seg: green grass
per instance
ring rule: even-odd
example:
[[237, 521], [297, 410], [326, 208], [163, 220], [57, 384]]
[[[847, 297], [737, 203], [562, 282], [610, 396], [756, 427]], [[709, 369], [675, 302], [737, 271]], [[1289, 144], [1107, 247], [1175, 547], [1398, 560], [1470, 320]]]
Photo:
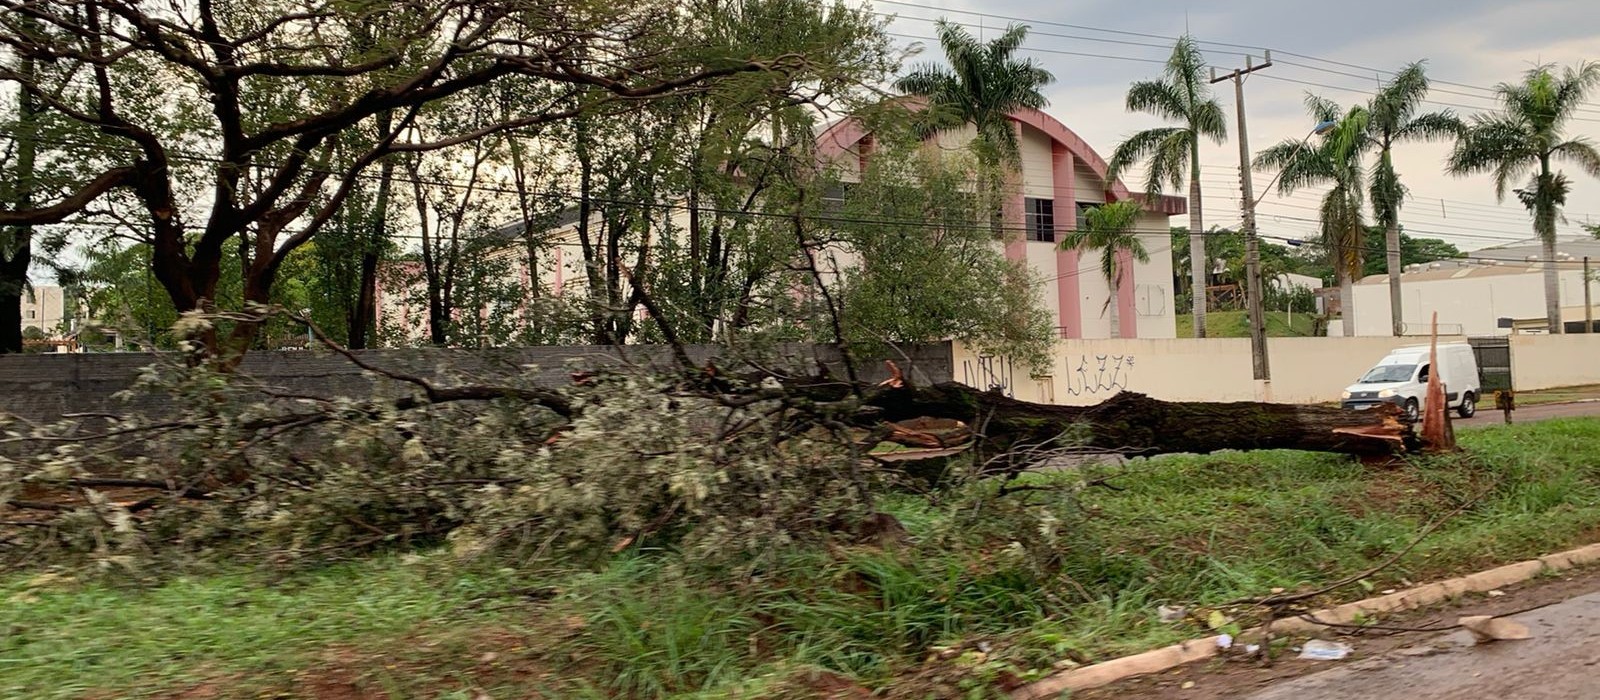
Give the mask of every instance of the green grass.
[[[1471, 456], [1428, 459], [1402, 466], [1370, 467], [1336, 456], [1288, 452], [1233, 453], [1134, 460], [1111, 482], [1121, 490], [1091, 488], [1070, 508], [1058, 491], [1019, 494], [1058, 515], [1063, 546], [1047, 566], [1019, 554], [1012, 541], [1029, 539], [1037, 509], [993, 503], [959, 521], [961, 502], [904, 495], [883, 499], [913, 537], [898, 547], [839, 547], [791, 551], [749, 571], [710, 579], [663, 551], [623, 554], [599, 571], [538, 575], [561, 594], [535, 606], [491, 594], [534, 582], [512, 571], [453, 570], [442, 551], [421, 564], [390, 556], [271, 581], [249, 572], [179, 579], [146, 589], [94, 585], [32, 586], [33, 573], [0, 580], [0, 694], [7, 698], [128, 697], [223, 679], [231, 689], [284, 689], [299, 672], [329, 668], [326, 650], [348, 648], [386, 656], [359, 665], [352, 683], [397, 697], [471, 697], [474, 688], [500, 688], [522, 697], [544, 688], [549, 697], [771, 698], [798, 669], [827, 669], [871, 685], [921, 690], [931, 669], [961, 668], [968, 684], [999, 667], [1026, 676], [1043, 674], [1063, 656], [1095, 662], [1196, 636], [1203, 627], [1158, 622], [1158, 604], [1213, 605], [1279, 588], [1312, 587], [1370, 566], [1409, 542], [1424, 525], [1487, 488], [1489, 494], [1368, 585], [1380, 589], [1446, 577], [1594, 541], [1600, 531], [1600, 419], [1573, 419], [1487, 428], [1460, 435]], [[985, 659], [966, 654], [943, 664], [923, 665], [932, 648], [981, 640], [993, 646]], [[1082, 475], [1058, 473], [1027, 477], [1033, 486], [1069, 485]], [[476, 658], [487, 649], [505, 654], [491, 669]], [[1354, 586], [1329, 600], [1362, 597], [1368, 591]], [[519, 630], [484, 643], [484, 629]], [[471, 604], [485, 597], [506, 605]]]
[[[1270, 311], [1266, 313], [1267, 332], [1270, 337], [1299, 337], [1312, 335], [1312, 315], [1304, 313], [1289, 314], [1281, 311]], [[1212, 311], [1207, 314], [1208, 337], [1249, 337], [1248, 317], [1246, 311]], [[1179, 314], [1176, 319], [1176, 336], [1180, 338], [1194, 338], [1193, 317], [1189, 314]]]
[[119, 587], [105, 583], [80, 584], [52, 574], [15, 576], [0, 585], [0, 698], [74, 698], [93, 690], [113, 690], [116, 697], [132, 697], [236, 673], [271, 676], [289, 674], [316, 662], [320, 653], [339, 645], [369, 646], [398, 638], [421, 625], [444, 622], [467, 626], [480, 617], [462, 608], [476, 596], [506, 587], [503, 576], [459, 572], [442, 581], [398, 557], [387, 556], [295, 575], [276, 583], [252, 571], [178, 578], [152, 588]]

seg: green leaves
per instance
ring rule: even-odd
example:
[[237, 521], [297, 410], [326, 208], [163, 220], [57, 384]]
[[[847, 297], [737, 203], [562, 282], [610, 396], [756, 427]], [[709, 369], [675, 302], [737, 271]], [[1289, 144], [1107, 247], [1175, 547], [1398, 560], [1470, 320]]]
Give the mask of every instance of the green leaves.
[[899, 91], [928, 98], [928, 110], [935, 114], [934, 130], [946, 130], [970, 123], [977, 128], [981, 145], [992, 151], [999, 161], [1015, 163], [1021, 158], [1016, 136], [1008, 117], [1011, 112], [1024, 108], [1042, 109], [1048, 102], [1040, 90], [1054, 82], [1054, 77], [1031, 59], [1017, 59], [1015, 54], [1026, 37], [1028, 29], [1025, 25], [1012, 25], [999, 37], [984, 45], [958, 24], [941, 19], [937, 28], [941, 48], [950, 67], [925, 63], [894, 83]]

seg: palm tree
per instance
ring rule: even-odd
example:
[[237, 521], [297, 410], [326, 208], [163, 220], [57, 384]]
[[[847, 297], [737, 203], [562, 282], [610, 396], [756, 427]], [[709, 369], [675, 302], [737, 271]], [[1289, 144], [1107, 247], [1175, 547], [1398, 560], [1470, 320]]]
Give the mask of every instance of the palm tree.
[[1532, 173], [1530, 182], [1515, 194], [1532, 215], [1534, 231], [1543, 243], [1545, 298], [1549, 333], [1562, 332], [1559, 292], [1559, 273], [1555, 266], [1556, 225], [1570, 185], [1562, 172], [1552, 170], [1552, 163], [1559, 160], [1575, 165], [1592, 176], [1600, 177], [1600, 154], [1590, 140], [1581, 136], [1567, 137], [1564, 129], [1590, 91], [1600, 84], [1600, 65], [1581, 63], [1556, 75], [1552, 66], [1542, 65], [1529, 70], [1519, 84], [1503, 83], [1495, 88], [1503, 109], [1497, 114], [1475, 115], [1449, 156], [1449, 170], [1458, 175], [1489, 173], [1494, 177], [1496, 196], [1503, 200], [1510, 183]]
[[1421, 103], [1430, 88], [1422, 61], [1408, 65], [1383, 86], [1369, 103], [1371, 136], [1379, 157], [1372, 169], [1369, 193], [1377, 224], [1385, 228], [1386, 247], [1393, 335], [1400, 336], [1403, 332], [1400, 280], [1401, 268], [1399, 215], [1407, 190], [1400, 181], [1392, 160], [1392, 146], [1403, 142], [1433, 140], [1459, 134], [1463, 124], [1449, 111], [1418, 114]]
[[1202, 137], [1221, 143], [1226, 137], [1225, 117], [1202, 72], [1205, 67], [1204, 58], [1192, 38], [1186, 35], [1180, 38], [1164, 67], [1164, 79], [1137, 82], [1130, 86], [1126, 99], [1127, 110], [1154, 114], [1182, 125], [1150, 129], [1131, 135], [1117, 147], [1110, 160], [1108, 178], [1113, 179], [1135, 162], [1149, 160], [1145, 190], [1157, 195], [1167, 186], [1178, 189], [1187, 175], [1189, 187], [1189, 207], [1190, 265], [1195, 337], [1206, 337], [1206, 285], [1208, 261], [1206, 257], [1200, 179], [1199, 147]]
[[1149, 261], [1149, 252], [1133, 230], [1144, 207], [1134, 200], [1122, 200], [1090, 208], [1086, 211], [1084, 228], [1069, 231], [1059, 244], [1062, 249], [1084, 252], [1098, 250], [1100, 254], [1101, 270], [1110, 289], [1106, 304], [1111, 311], [1111, 326], [1114, 332], [1120, 326], [1115, 300], [1118, 290], [1129, 281], [1132, 270], [1123, 269], [1118, 262], [1119, 251], [1128, 251], [1134, 260], [1144, 264]]
[[1344, 334], [1353, 336], [1355, 326], [1354, 281], [1362, 275], [1365, 226], [1363, 219], [1363, 155], [1373, 144], [1370, 113], [1365, 106], [1355, 106], [1343, 112], [1337, 103], [1309, 94], [1305, 103], [1312, 117], [1319, 123], [1332, 123], [1319, 136], [1315, 146], [1299, 140], [1286, 140], [1258, 154], [1253, 162], [1256, 169], [1280, 169], [1277, 190], [1286, 195], [1306, 186], [1330, 185], [1319, 206], [1322, 243], [1329, 253], [1339, 291]]
[[[981, 169], [975, 184], [980, 203], [1002, 190], [1002, 164], [1015, 165], [1020, 172], [1021, 155], [1017, 132], [1008, 115], [1021, 108], [1041, 109], [1049, 104], [1040, 89], [1054, 82], [1054, 77], [1032, 60], [1015, 57], [1029, 31], [1026, 25], [1011, 25], [997, 38], [984, 44], [960, 26], [943, 19], [937, 23], [937, 34], [949, 68], [936, 64], [921, 64], [896, 82], [897, 90], [928, 99], [922, 126], [928, 134], [959, 129], [971, 123], [978, 134], [972, 145]], [[991, 206], [990, 223], [997, 237], [1002, 236], [1003, 217], [999, 206]]]
[[898, 80], [895, 85], [902, 92], [927, 98], [928, 126], [935, 131], [947, 131], [971, 124], [976, 127], [979, 158], [992, 165], [1020, 162], [1020, 149], [1016, 132], [1009, 118], [1010, 113], [1021, 108], [1041, 109], [1049, 104], [1040, 89], [1054, 82], [1054, 77], [1031, 59], [1020, 59], [1015, 56], [1027, 35], [1028, 26], [1011, 24], [1001, 36], [986, 43], [981, 42], [960, 26], [941, 19], [937, 25], [937, 36], [949, 67], [936, 64], [922, 64]]

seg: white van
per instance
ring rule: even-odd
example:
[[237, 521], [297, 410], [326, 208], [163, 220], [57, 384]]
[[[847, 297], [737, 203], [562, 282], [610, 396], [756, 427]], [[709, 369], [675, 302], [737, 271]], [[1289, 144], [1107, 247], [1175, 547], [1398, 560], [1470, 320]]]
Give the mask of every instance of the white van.
[[[1430, 369], [1428, 344], [1398, 348], [1392, 351], [1355, 383], [1346, 388], [1342, 394], [1342, 406], [1352, 409], [1365, 409], [1381, 403], [1392, 403], [1400, 406], [1411, 420], [1419, 419], [1424, 406]], [[1455, 408], [1461, 417], [1470, 418], [1475, 414], [1477, 402], [1481, 396], [1481, 382], [1474, 354], [1468, 343], [1448, 343], [1437, 346], [1441, 374], [1440, 379], [1446, 394], [1448, 408]]]

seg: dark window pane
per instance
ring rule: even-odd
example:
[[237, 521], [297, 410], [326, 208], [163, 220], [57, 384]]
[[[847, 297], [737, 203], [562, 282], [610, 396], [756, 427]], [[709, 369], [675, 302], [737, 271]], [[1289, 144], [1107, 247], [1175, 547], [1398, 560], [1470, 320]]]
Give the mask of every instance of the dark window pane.
[[1055, 242], [1053, 205], [1053, 200], [1028, 198], [1025, 201], [1025, 224], [1028, 240], [1047, 242]]

